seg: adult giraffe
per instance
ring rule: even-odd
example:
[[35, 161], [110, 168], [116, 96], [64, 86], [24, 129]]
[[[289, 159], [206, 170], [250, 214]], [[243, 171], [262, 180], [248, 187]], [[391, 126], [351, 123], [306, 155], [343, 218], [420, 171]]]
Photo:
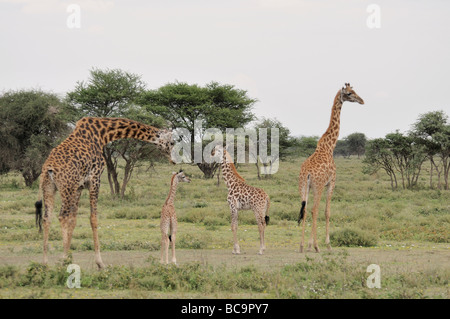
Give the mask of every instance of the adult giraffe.
[[[44, 263], [48, 263], [48, 240], [51, 216], [53, 212], [55, 195], [56, 191], [60, 192], [62, 203], [59, 218], [62, 230], [64, 257], [66, 257], [69, 250], [73, 232], [76, 222], [76, 217], [81, 193], [84, 188], [89, 189], [91, 211], [90, 222], [93, 233], [95, 261], [99, 268], [104, 268], [100, 253], [97, 227], [97, 205], [100, 183], [100, 178], [105, 166], [105, 161], [103, 155], [103, 146], [115, 140], [129, 138], [140, 139], [154, 144], [170, 159], [173, 146], [172, 132], [165, 129], [160, 129], [127, 119], [121, 118], [103, 118], [85, 117], [78, 121], [74, 130], [62, 143], [52, 150], [49, 156], [43, 165], [40, 178], [40, 199], [35, 203], [36, 209], [36, 222], [40, 229], [44, 228]], [[42, 218], [42, 207], [44, 203], [44, 215]]]
[[303, 252], [306, 212], [306, 207], [308, 198], [309, 190], [312, 189], [314, 196], [314, 202], [312, 212], [312, 230], [308, 247], [309, 252], [313, 244], [316, 252], [320, 252], [317, 241], [317, 217], [320, 200], [324, 187], [328, 187], [325, 213], [326, 219], [326, 243], [328, 250], [331, 250], [329, 235], [330, 204], [333, 191], [335, 186], [336, 174], [336, 167], [333, 157], [333, 152], [339, 136], [340, 120], [340, 115], [342, 106], [345, 101], [352, 102], [356, 102], [360, 104], [364, 104], [364, 100], [357, 95], [349, 83], [345, 83], [345, 87], [338, 91], [335, 97], [332, 109], [330, 123], [328, 128], [318, 142], [315, 152], [302, 164], [299, 176], [299, 190], [302, 200], [298, 223], [303, 220], [302, 227], [302, 233], [300, 245], [300, 252]]

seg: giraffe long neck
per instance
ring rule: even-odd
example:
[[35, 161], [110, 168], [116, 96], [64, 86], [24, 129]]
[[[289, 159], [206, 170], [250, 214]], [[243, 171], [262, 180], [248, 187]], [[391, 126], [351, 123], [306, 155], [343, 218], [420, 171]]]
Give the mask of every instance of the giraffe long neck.
[[168, 196], [165, 202], [166, 206], [168, 204], [173, 204], [175, 199], [176, 191], [178, 183], [178, 179], [176, 176], [176, 174], [175, 173], [172, 177], [170, 189]]
[[97, 138], [102, 145], [103, 146], [115, 140], [127, 138], [131, 138], [138, 139], [152, 143], [157, 144], [160, 130], [154, 127], [128, 119], [120, 118], [100, 118], [86, 117], [77, 122], [77, 129], [82, 131], [86, 130], [91, 132], [94, 138]]
[[316, 149], [326, 150], [332, 154], [336, 145], [339, 136], [340, 124], [340, 116], [342, 107], [341, 92], [339, 91], [336, 95], [333, 105], [331, 115], [330, 122], [328, 128], [319, 141]]
[[222, 169], [222, 174], [225, 182], [228, 188], [232, 187], [234, 185], [238, 182], [245, 182], [245, 180], [240, 176], [235, 167], [233, 163], [230, 155], [224, 150], [223, 160], [221, 165]]

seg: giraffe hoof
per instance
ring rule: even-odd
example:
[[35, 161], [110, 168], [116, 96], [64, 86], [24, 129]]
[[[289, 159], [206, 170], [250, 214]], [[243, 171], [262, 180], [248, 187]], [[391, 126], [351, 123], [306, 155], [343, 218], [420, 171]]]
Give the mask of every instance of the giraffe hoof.
[[106, 268], [104, 267], [106, 267], [104, 263], [97, 263], [97, 265], [100, 271], [101, 270]]

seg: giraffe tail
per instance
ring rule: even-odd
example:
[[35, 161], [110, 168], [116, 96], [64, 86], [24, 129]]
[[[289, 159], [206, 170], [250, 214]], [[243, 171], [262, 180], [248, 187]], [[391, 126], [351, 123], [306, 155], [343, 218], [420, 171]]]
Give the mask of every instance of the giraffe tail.
[[35, 202], [35, 206], [36, 210], [35, 213], [36, 225], [39, 229], [39, 233], [42, 232], [42, 200], [39, 200]]
[[270, 206], [270, 202], [269, 198], [267, 198], [266, 205], [266, 210], [265, 214], [266, 214], [264, 218], [265, 220], [266, 225], [268, 225], [270, 220], [270, 217], [267, 215], [269, 211]]
[[171, 218], [170, 221], [169, 228], [168, 237], [170, 242], [172, 242], [172, 237], [171, 239], [172, 235], [171, 237], [172, 233], [172, 224], [173, 222]]
[[301, 207], [298, 220], [298, 225], [300, 225], [300, 223], [304, 217], [304, 216], [306, 201], [302, 201]]
[[35, 209], [36, 207], [35, 215], [36, 225], [38, 228], [40, 234], [42, 231], [42, 208], [43, 204], [42, 197], [42, 185], [43, 179], [41, 174], [40, 178], [39, 193], [39, 200], [35, 202]]
[[310, 184], [310, 175], [308, 174], [305, 187], [301, 190], [302, 198], [303, 199], [301, 205], [300, 211], [299, 213], [298, 224], [299, 226], [304, 217], [305, 213], [306, 200], [308, 199]]

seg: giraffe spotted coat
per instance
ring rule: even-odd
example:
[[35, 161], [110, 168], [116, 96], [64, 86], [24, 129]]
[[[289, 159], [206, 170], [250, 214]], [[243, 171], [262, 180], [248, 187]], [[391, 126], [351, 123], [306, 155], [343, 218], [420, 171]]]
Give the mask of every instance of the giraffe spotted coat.
[[326, 221], [326, 244], [328, 249], [331, 250], [329, 235], [330, 203], [336, 180], [336, 167], [333, 157], [333, 152], [339, 136], [340, 120], [340, 115], [343, 103], [344, 101], [352, 102], [356, 102], [364, 105], [364, 101], [354, 91], [350, 84], [346, 83], [344, 87], [337, 92], [334, 101], [329, 126], [327, 130], [319, 140], [315, 151], [301, 166], [299, 177], [299, 191], [302, 200], [298, 223], [302, 222], [302, 232], [300, 246], [300, 252], [303, 252], [306, 214], [309, 191], [312, 190], [314, 197], [314, 201], [312, 211], [312, 230], [310, 240], [308, 244], [308, 251], [313, 245], [317, 253], [320, 251], [317, 241], [317, 219], [318, 209], [323, 189], [327, 186], [327, 196], [325, 213]]
[[233, 233], [234, 246], [232, 254], [240, 254], [240, 248], [237, 237], [238, 214], [239, 210], [253, 210], [257, 223], [260, 236], [260, 248], [258, 254], [262, 254], [265, 249], [264, 232], [269, 219], [268, 213], [270, 205], [270, 201], [269, 197], [264, 190], [248, 185], [242, 177], [238, 174], [230, 156], [226, 150], [221, 146], [215, 146], [215, 152], [222, 160], [222, 170], [223, 178], [228, 189], [228, 194], [227, 199], [231, 212], [231, 226]]
[[191, 181], [185, 174], [181, 169], [178, 173], [173, 172], [171, 179], [171, 184], [169, 193], [161, 212], [160, 228], [162, 237], [161, 242], [161, 263], [164, 263], [164, 256], [166, 264], [168, 263], [168, 254], [169, 242], [171, 242], [172, 250], [172, 262], [176, 265], [175, 246], [176, 237], [177, 229], [177, 218], [175, 210], [174, 201], [177, 187], [179, 182], [185, 182], [190, 183]]
[[[78, 121], [73, 131], [62, 143], [52, 150], [49, 156], [43, 165], [40, 178], [40, 187], [41, 197], [36, 203], [36, 220], [40, 230], [43, 223], [44, 237], [44, 263], [48, 262], [48, 241], [50, 222], [54, 207], [56, 190], [60, 192], [61, 200], [61, 207], [59, 218], [62, 230], [64, 257], [66, 257], [69, 249], [74, 228], [76, 224], [76, 218], [80, 196], [83, 189], [88, 189], [91, 209], [90, 220], [94, 240], [95, 260], [100, 269], [104, 266], [100, 254], [97, 227], [97, 205], [100, 183], [100, 178], [105, 166], [105, 161], [103, 157], [103, 147], [111, 141], [126, 138], [131, 138], [143, 140], [155, 144], [169, 159], [173, 148], [172, 133], [164, 129], [160, 129], [127, 119], [119, 118], [103, 118], [85, 117]], [[42, 206], [44, 206], [44, 216], [42, 216]]]

